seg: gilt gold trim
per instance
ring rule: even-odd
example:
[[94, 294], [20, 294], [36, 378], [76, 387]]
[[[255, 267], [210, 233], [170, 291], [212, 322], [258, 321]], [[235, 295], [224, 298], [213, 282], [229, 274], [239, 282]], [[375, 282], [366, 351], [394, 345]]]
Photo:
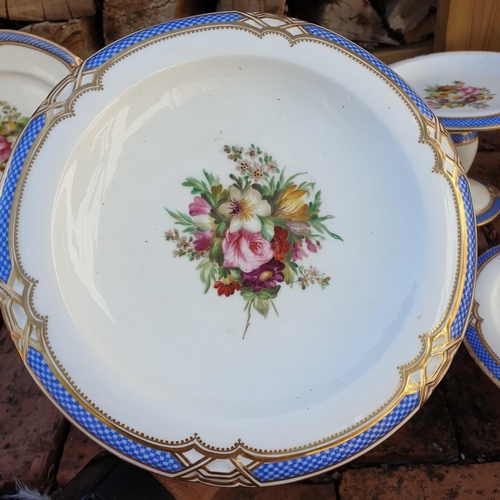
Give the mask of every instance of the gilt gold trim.
[[[0, 300], [7, 324], [21, 356], [33, 375], [27, 360], [28, 347], [32, 347], [41, 353], [55, 376], [70, 394], [89, 412], [110, 428], [145, 446], [171, 453], [185, 468], [178, 472], [169, 474], [142, 463], [145, 468], [168, 476], [197, 480], [215, 485], [230, 484], [255, 485], [262, 484], [251, 472], [266, 462], [287, 460], [314, 454], [346, 442], [374, 425], [390, 413], [405, 396], [417, 392], [421, 394], [419, 406], [424, 403], [446, 371], [462, 338], [450, 339], [450, 329], [461, 302], [467, 255], [467, 238], [465, 214], [458, 185], [459, 175], [465, 175], [452, 147], [447, 148], [452, 156], [445, 154], [441, 146], [444, 140], [449, 147], [451, 139], [436, 119], [426, 118], [397, 84], [392, 81], [371, 63], [351, 50], [332, 42], [312, 35], [303, 28], [304, 22], [267, 14], [242, 14], [243, 18], [233, 22], [196, 26], [158, 35], [125, 49], [95, 69], [85, 70], [83, 64], [68, 77], [58, 84], [34, 116], [46, 115], [46, 122], [26, 158], [14, 198], [9, 228], [9, 247], [12, 258], [12, 271], [8, 283], [0, 286]], [[419, 142], [430, 147], [435, 157], [434, 171], [446, 179], [454, 199], [458, 237], [458, 259], [450, 301], [442, 318], [432, 330], [420, 336], [421, 348], [413, 360], [399, 367], [399, 384], [390, 399], [360, 422], [342, 432], [334, 434], [313, 443], [287, 449], [271, 450], [257, 449], [240, 441], [227, 448], [213, 447], [196, 434], [180, 441], [163, 441], [141, 433], [116, 420], [99, 408], [81, 392], [59, 361], [51, 346], [48, 331], [49, 318], [40, 314], [35, 307], [33, 296], [37, 281], [27, 273], [22, 264], [18, 238], [19, 212], [27, 179], [37, 155], [51, 131], [58, 123], [73, 116], [76, 101], [87, 92], [103, 90], [102, 78], [107, 71], [126, 57], [152, 44], [186, 34], [221, 29], [235, 29], [248, 32], [260, 38], [273, 34], [285, 37], [292, 46], [299, 43], [312, 42], [326, 46], [345, 54], [378, 76], [396, 92], [412, 114], [420, 131]], [[220, 459], [230, 460], [237, 472], [217, 473], [208, 467], [212, 462]], [[20, 328], [12, 312], [13, 303], [21, 305], [27, 314], [26, 327]], [[183, 454], [193, 449], [205, 457], [192, 464]], [[431, 356], [439, 360], [433, 373], [427, 374], [426, 367]], [[280, 27], [267, 24], [266, 19], [280, 20], [284, 23]], [[357, 454], [325, 469], [335, 468], [365, 451], [361, 450]], [[15, 291], [15, 282], [23, 287], [22, 295]], [[399, 423], [393, 431], [409, 419], [409, 415]], [[133, 461], [116, 450], [111, 450], [128, 460]], [[246, 465], [242, 463], [243, 458], [251, 461]], [[319, 472], [304, 474], [309, 477]], [[75, 420], [64, 411], [69, 420]], [[43, 386], [46, 395], [53, 399]], [[369, 447], [379, 443], [381, 438]]]

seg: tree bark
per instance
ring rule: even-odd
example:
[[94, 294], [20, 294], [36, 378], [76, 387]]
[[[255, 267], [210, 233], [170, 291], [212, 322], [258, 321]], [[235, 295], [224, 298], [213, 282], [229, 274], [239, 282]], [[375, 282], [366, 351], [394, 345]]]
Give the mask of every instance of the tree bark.
[[16, 21], [60, 21], [95, 15], [97, 10], [95, 0], [4, 0], [0, 2], [0, 18]]
[[104, 42], [108, 44], [131, 33], [147, 27], [174, 19], [177, 0], [104, 0], [103, 7], [103, 20]]
[[52, 41], [64, 47], [82, 59], [88, 58], [103, 46], [102, 38], [95, 21], [95, 17], [86, 17], [84, 18], [71, 20], [66, 22], [45, 22], [32, 24], [21, 29], [22, 31], [37, 35]]
[[235, 10], [245, 12], [264, 12], [282, 15], [286, 14], [286, 0], [219, 0], [217, 7], [217, 11], [228, 11]]
[[328, 0], [323, 6], [320, 12], [319, 24], [349, 39], [357, 42], [372, 43], [381, 43], [397, 45], [397, 41], [390, 37], [379, 15], [368, 0]]

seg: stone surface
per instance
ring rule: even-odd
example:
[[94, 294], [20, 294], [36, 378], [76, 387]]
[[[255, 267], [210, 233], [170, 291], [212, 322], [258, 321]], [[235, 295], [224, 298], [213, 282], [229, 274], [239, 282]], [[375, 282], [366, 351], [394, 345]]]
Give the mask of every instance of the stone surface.
[[485, 457], [492, 459], [500, 458], [500, 394], [498, 389], [479, 368], [466, 350], [465, 346], [461, 346], [448, 372], [440, 385], [445, 395], [456, 432], [459, 451], [468, 459], [475, 459]]
[[67, 428], [67, 422], [55, 407], [38, 388], [20, 359], [5, 327], [0, 328], [0, 492], [10, 490], [15, 476], [37, 488], [43, 488], [48, 481], [48, 477], [52, 467], [57, 463], [63, 438]]
[[395, 468], [387, 467], [375, 469], [369, 468], [347, 471], [342, 474], [339, 489], [340, 500], [472, 500], [476, 499], [487, 500], [494, 500], [500, 498], [500, 463], [487, 463], [471, 465], [434, 465], [404, 466]]
[[75, 19], [65, 22], [45, 22], [32, 24], [21, 29], [21, 30], [50, 40], [64, 47], [82, 59], [86, 59], [92, 55], [104, 45], [97, 21], [94, 17], [86, 17], [79, 19]]
[[309, 484], [297, 483], [288, 485], [259, 488], [230, 488], [222, 489], [214, 496], [214, 500], [333, 500], [337, 499], [334, 484], [317, 485]]
[[57, 481], [59, 485], [63, 487], [69, 483], [80, 471], [88, 462], [104, 449], [94, 441], [86, 436], [86, 435], [75, 427], [71, 426], [65, 443], [57, 474]]
[[395, 433], [376, 447], [352, 462], [353, 466], [372, 464], [388, 464], [421, 463], [431, 462], [438, 463], [457, 461], [459, 456], [453, 423], [443, 395], [439, 387], [438, 387], [414, 417]]

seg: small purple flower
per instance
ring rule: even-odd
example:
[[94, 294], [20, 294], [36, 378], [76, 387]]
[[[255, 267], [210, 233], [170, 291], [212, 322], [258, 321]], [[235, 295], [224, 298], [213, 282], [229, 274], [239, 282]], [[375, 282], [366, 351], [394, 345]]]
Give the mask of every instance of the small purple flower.
[[254, 270], [247, 273], [243, 272], [240, 274], [244, 279], [243, 286], [248, 287], [253, 287], [254, 292], [258, 292], [265, 288], [272, 288], [276, 287], [278, 283], [283, 282], [284, 278], [282, 271], [284, 270], [285, 264], [273, 258], [273, 259]]

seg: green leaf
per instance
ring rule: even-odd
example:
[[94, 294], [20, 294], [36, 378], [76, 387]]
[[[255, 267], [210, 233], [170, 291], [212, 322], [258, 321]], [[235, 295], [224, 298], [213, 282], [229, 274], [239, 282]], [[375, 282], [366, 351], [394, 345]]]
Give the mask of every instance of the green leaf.
[[241, 295], [244, 300], [248, 301], [252, 301], [256, 297], [256, 293], [253, 290], [253, 288], [247, 287], [242, 287], [241, 290]]
[[263, 160], [260, 156], [259, 158], [259, 162], [262, 163], [263, 163]]
[[219, 264], [222, 264], [224, 260], [224, 257], [222, 249], [222, 239], [214, 237], [212, 240], [211, 245], [209, 251], [209, 256], [210, 260]]
[[215, 236], [218, 238], [223, 238], [224, 235], [227, 227], [227, 223], [226, 222], [222, 222], [218, 224], [215, 231]]
[[254, 299], [252, 304], [255, 310], [261, 314], [266, 319], [269, 312], [269, 300], [263, 299], [256, 297]]
[[237, 268], [229, 268], [228, 270], [233, 280], [239, 283], [242, 283], [243, 280], [241, 276], [241, 271]]
[[180, 225], [185, 227], [184, 232], [188, 233], [192, 233], [196, 231], [196, 227], [193, 222], [191, 218], [187, 215], [181, 212], [177, 211], [177, 213], [174, 212], [165, 207], [165, 209], [174, 220], [176, 221], [175, 224]]
[[260, 220], [262, 225], [261, 228], [261, 232], [263, 236], [267, 241], [271, 241], [273, 239], [274, 235], [274, 222], [273, 222], [272, 218], [268, 217], [262, 218], [264, 217], [259, 217]]
[[276, 298], [281, 287], [282, 286], [278, 285], [276, 287], [269, 289], [270, 288], [265, 288], [260, 291], [255, 293], [255, 296], [262, 299], [272, 299]]
[[198, 265], [196, 269], [201, 271], [200, 274], [200, 278], [202, 282], [205, 286], [204, 293], [207, 293], [210, 288], [212, 283], [216, 281], [216, 275], [218, 266], [210, 261], [209, 259], [203, 259]]
[[295, 268], [291, 266], [289, 262], [285, 262], [285, 267], [283, 271], [284, 279], [286, 284], [293, 285], [295, 278], [296, 270]]

